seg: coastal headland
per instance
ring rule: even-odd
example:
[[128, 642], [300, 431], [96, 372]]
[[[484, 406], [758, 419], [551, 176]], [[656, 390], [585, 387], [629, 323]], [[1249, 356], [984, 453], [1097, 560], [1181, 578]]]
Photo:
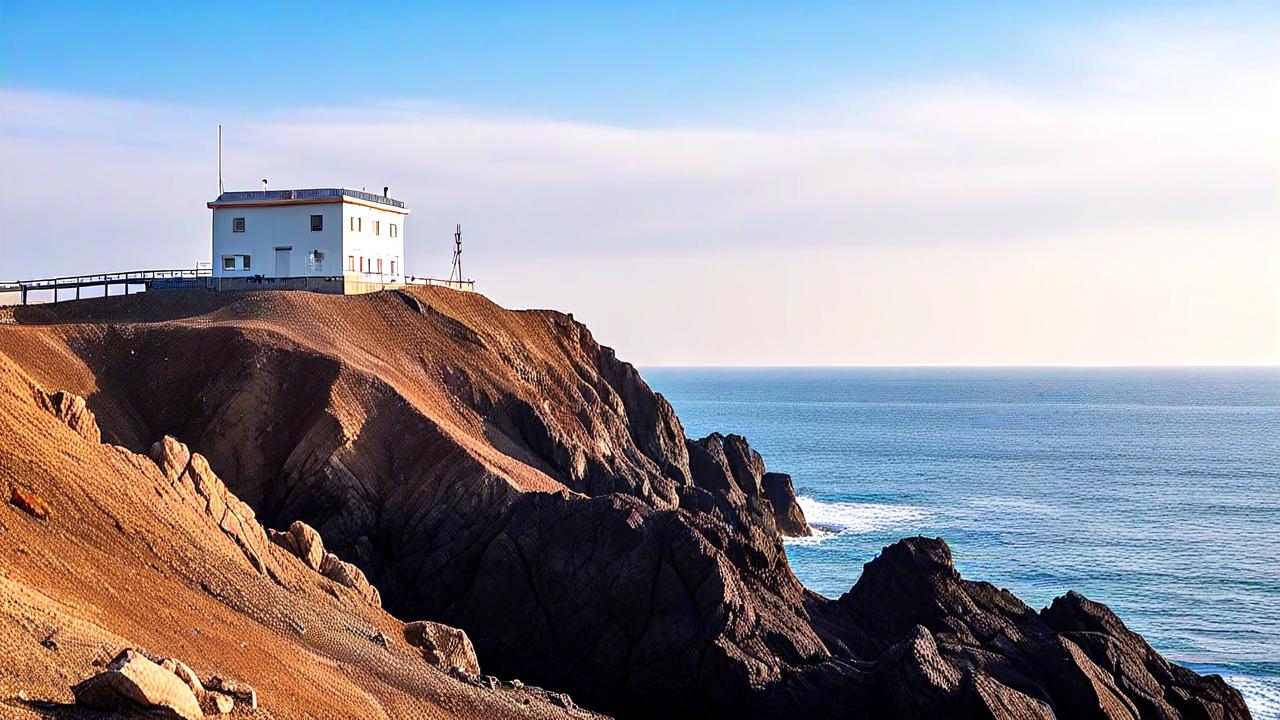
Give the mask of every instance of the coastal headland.
[[689, 439], [669, 403], [569, 314], [543, 310], [510, 311], [475, 293], [416, 286], [354, 297], [285, 292], [170, 292], [0, 309], [0, 598], [0, 708], [34, 718], [71, 710], [97, 696], [77, 683], [126, 668], [190, 666], [197, 700], [237, 699], [235, 712], [257, 717], [583, 717], [592, 711], [621, 717], [1120, 718], [1248, 718], [1242, 696], [1217, 676], [1202, 676], [1164, 659], [1106, 607], [1070, 591], [1039, 612], [992, 584], [961, 578], [943, 539], [908, 537], [884, 549], [843, 596], [828, 599], [804, 588], [789, 568], [782, 537], [810, 532], [789, 478], [736, 434]]

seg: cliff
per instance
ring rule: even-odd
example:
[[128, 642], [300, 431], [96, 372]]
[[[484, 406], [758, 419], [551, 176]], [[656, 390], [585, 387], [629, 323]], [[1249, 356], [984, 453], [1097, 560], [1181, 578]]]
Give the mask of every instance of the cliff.
[[1004, 591], [959, 578], [943, 541], [912, 538], [885, 549], [846, 595], [834, 601], [804, 590], [788, 566], [780, 535], [809, 532], [787, 476], [770, 471], [744, 438], [731, 435], [689, 440], [669, 404], [572, 317], [551, 311], [504, 311], [481, 296], [431, 287], [356, 297], [333, 297], [299, 293], [159, 294], [9, 310], [0, 327], [0, 349], [38, 384], [85, 397], [105, 440], [142, 453], [166, 435], [186, 441], [266, 526], [286, 529], [298, 520], [322, 534], [325, 547], [366, 575], [386, 609], [401, 619], [436, 621], [464, 629], [486, 670], [569, 693], [585, 707], [626, 716], [677, 715], [935, 717], [1248, 717], [1240, 696], [1217, 677], [1201, 677], [1166, 662], [1103, 607], [1071, 594], [1038, 614]]
[[[5, 355], [0, 353], [0, 514], [0, 717], [106, 718], [150, 709], [149, 717], [199, 717], [203, 712], [260, 718], [495, 717], [592, 717], [564, 696], [497, 682], [483, 675], [462, 632], [439, 624], [403, 623], [378, 607], [377, 595], [357, 568], [325, 573], [259, 523], [254, 511], [229, 491], [204, 458], [170, 436], [158, 440], [145, 455], [99, 441], [97, 420], [78, 395], [46, 392]], [[319, 534], [297, 522], [290, 532], [308, 533], [311, 545], [334, 568], [347, 564], [324, 549]], [[439, 642], [424, 643], [424, 632]]]

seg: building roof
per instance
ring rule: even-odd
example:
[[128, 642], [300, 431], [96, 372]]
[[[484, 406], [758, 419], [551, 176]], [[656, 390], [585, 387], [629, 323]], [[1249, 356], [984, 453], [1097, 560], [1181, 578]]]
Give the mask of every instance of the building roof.
[[406, 203], [388, 197], [371, 193], [343, 188], [320, 188], [314, 189], [236, 191], [224, 192], [208, 204], [209, 208], [242, 205], [279, 204], [293, 203], [304, 204], [322, 202], [339, 202], [347, 198], [404, 209]]

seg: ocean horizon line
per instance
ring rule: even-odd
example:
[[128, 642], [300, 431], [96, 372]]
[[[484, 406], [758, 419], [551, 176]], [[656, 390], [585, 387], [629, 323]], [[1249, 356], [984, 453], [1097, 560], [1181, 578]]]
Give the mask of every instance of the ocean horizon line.
[[758, 364], [666, 364], [632, 363], [636, 367], [643, 369], [717, 369], [738, 370], [831, 369], [1003, 369], [1054, 370], [1058, 369], [1101, 370], [1204, 370], [1237, 369], [1280, 370], [1280, 364], [1227, 363], [1215, 364]]

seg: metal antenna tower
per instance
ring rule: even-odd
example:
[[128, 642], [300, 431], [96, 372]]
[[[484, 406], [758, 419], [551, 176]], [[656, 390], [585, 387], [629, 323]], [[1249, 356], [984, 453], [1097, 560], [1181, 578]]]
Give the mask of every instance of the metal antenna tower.
[[460, 284], [464, 279], [462, 268], [462, 242], [461, 225], [458, 223], [454, 237], [455, 241], [455, 249], [453, 255], [453, 263], [449, 280], [457, 280]]

